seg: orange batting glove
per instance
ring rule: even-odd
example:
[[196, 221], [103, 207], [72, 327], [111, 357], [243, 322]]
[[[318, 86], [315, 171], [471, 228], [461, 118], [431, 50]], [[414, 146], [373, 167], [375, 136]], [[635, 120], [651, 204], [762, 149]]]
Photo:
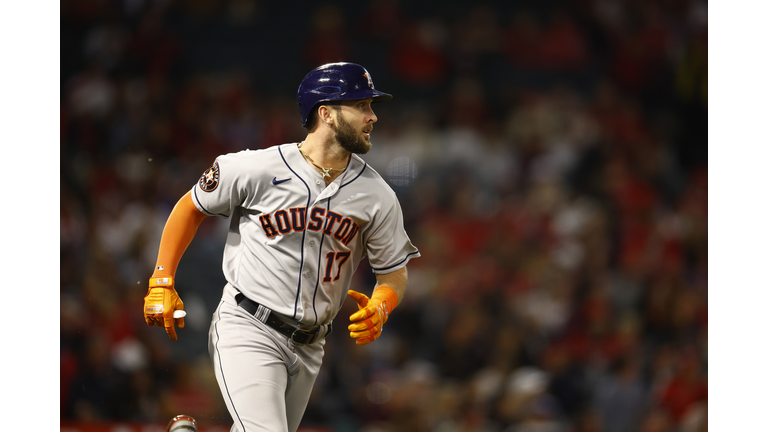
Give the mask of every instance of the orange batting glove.
[[177, 293], [174, 287], [174, 282], [172, 277], [152, 277], [149, 283], [149, 289], [144, 299], [144, 314], [145, 320], [148, 325], [154, 325], [164, 327], [172, 341], [177, 341], [177, 335], [175, 330], [174, 323], [180, 328], [184, 328], [184, 305]]
[[351, 337], [356, 340], [356, 344], [359, 346], [365, 345], [377, 339], [381, 334], [383, 324], [388, 320], [388, 316], [398, 303], [398, 296], [390, 287], [384, 286], [380, 286], [374, 292], [371, 299], [364, 294], [351, 290], [347, 293], [357, 302], [359, 310], [350, 316], [350, 320], [352, 323], [348, 328]]

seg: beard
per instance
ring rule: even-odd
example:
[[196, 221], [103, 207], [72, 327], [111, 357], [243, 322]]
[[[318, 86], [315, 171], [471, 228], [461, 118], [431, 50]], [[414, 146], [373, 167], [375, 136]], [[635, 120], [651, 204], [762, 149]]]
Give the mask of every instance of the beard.
[[343, 149], [351, 153], [358, 154], [365, 154], [371, 149], [372, 145], [367, 137], [364, 136], [361, 131], [355, 129], [343, 116], [341, 113], [337, 118], [337, 124], [335, 132], [335, 139]]

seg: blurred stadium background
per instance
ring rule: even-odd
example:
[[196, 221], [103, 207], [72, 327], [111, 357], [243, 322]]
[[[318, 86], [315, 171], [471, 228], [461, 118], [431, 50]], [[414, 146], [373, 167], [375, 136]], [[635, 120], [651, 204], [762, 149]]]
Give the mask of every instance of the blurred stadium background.
[[[207, 353], [207, 328], [224, 282], [220, 266], [227, 221], [207, 219], [181, 262], [176, 283], [189, 315], [174, 344], [161, 329], [144, 325], [141, 309], [164, 223], [172, 207], [219, 154], [302, 140], [294, 92], [304, 74], [321, 63], [350, 60], [368, 67], [378, 88], [396, 95], [391, 103], [375, 106], [379, 120], [373, 135], [374, 149], [364, 158], [389, 181], [401, 200], [408, 232], [423, 256], [411, 262], [409, 292], [379, 341], [361, 349], [341, 330], [332, 334], [301, 431], [346, 432], [699, 432], [707, 430], [708, 337], [707, 2], [696, 0], [564, 0], [472, 2], [402, 1], [273, 2], [260, 0], [61, 0], [60, 82], [60, 411], [62, 431], [161, 431], [176, 413], [194, 416], [202, 432], [229, 431], [230, 421], [214, 379]], [[369, 292], [374, 279], [368, 268], [360, 268], [353, 289]], [[336, 320], [340, 330], [355, 307], [349, 300]]]

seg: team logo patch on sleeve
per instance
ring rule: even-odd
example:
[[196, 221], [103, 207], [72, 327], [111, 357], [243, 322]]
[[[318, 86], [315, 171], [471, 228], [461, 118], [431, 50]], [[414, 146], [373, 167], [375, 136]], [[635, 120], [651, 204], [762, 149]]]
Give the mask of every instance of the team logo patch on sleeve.
[[216, 189], [219, 183], [219, 167], [218, 162], [214, 162], [213, 166], [204, 172], [199, 181], [199, 185], [202, 190], [206, 192], [211, 192]]

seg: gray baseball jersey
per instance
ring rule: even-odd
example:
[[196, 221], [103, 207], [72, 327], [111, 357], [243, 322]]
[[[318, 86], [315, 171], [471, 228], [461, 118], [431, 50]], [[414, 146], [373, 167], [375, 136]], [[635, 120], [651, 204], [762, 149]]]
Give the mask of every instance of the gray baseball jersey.
[[264, 305], [278, 313], [310, 326], [330, 323], [343, 305], [354, 271], [366, 255], [373, 272], [385, 274], [403, 268], [411, 258], [421, 256], [404, 230], [402, 212], [396, 195], [379, 174], [354, 154], [345, 172], [327, 186], [322, 175], [306, 162], [294, 142], [254, 151], [250, 150], [219, 156], [192, 190], [193, 201], [199, 210], [207, 214], [231, 219], [222, 265], [225, 278], [248, 298]]

